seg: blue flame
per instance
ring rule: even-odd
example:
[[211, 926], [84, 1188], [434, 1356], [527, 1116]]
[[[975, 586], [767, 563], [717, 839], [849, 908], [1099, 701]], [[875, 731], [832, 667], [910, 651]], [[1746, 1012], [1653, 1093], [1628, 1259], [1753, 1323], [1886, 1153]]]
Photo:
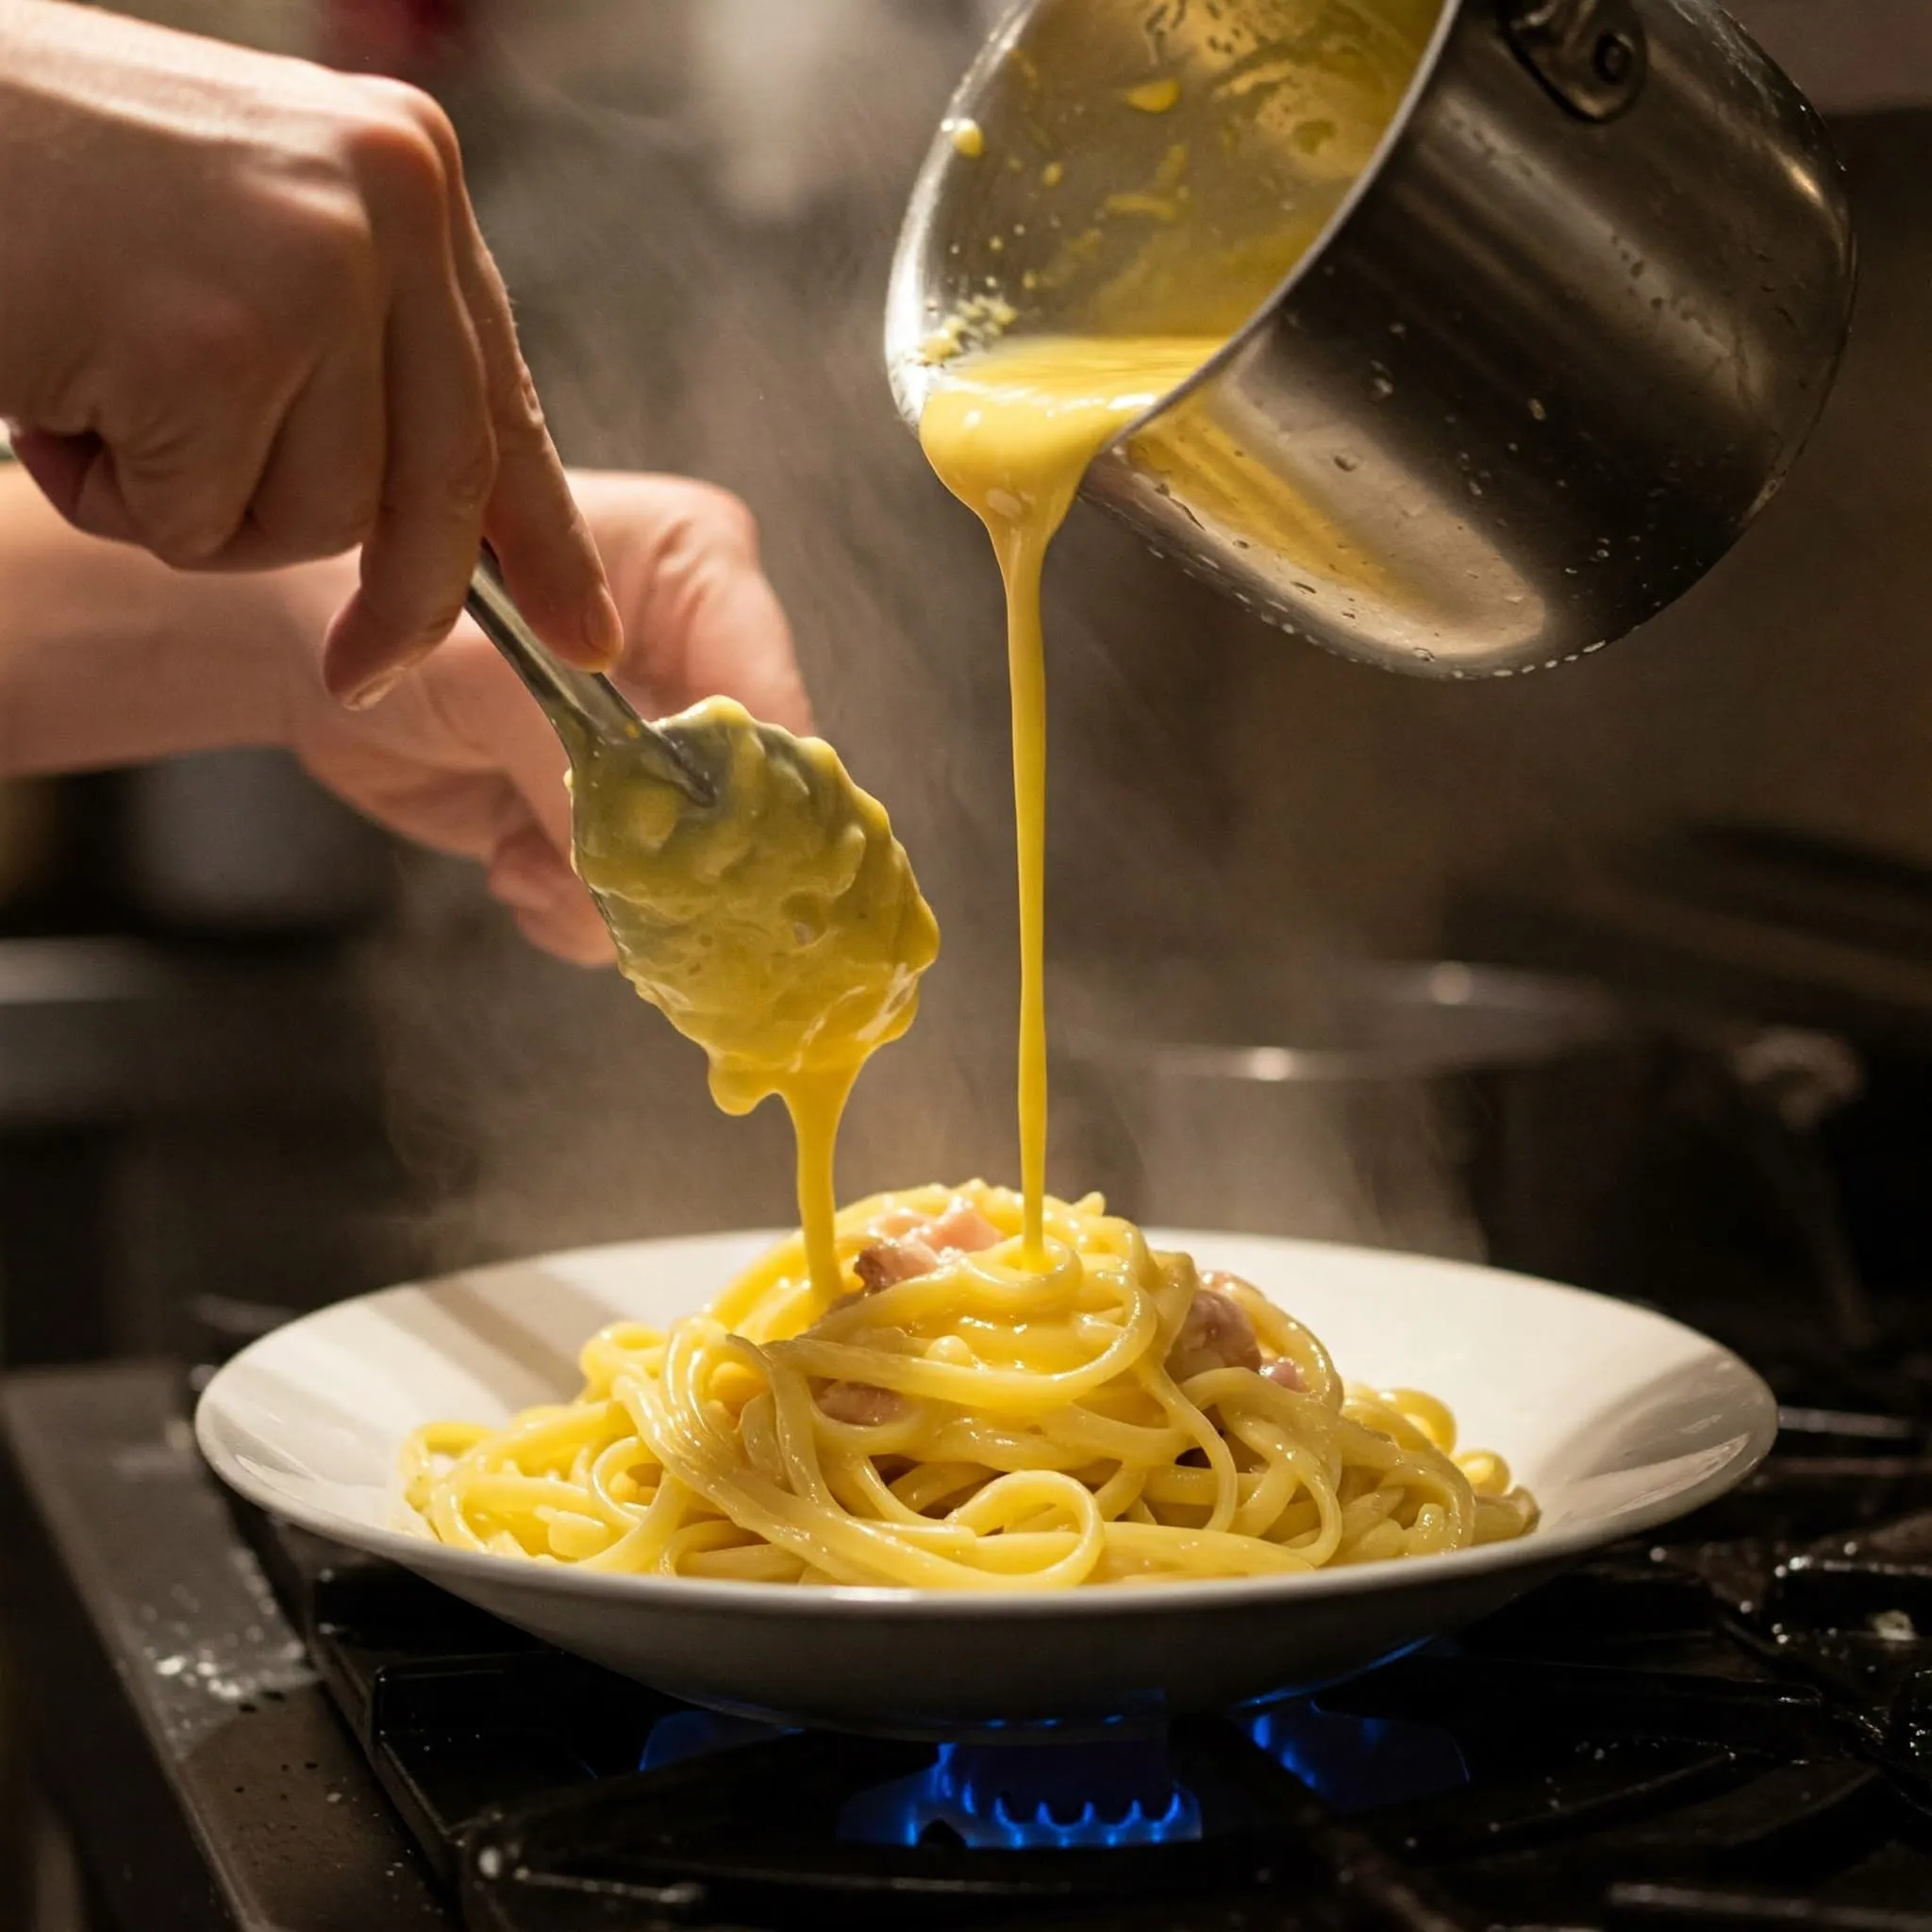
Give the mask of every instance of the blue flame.
[[1203, 1832], [1200, 1802], [1175, 1781], [1162, 1742], [1137, 1740], [1117, 1745], [1048, 1747], [941, 1744], [926, 1771], [859, 1793], [841, 1811], [837, 1833], [842, 1840], [868, 1844], [915, 1846], [938, 1827], [973, 1849], [1057, 1850], [1153, 1845], [1197, 1840]]
[[1245, 1716], [1242, 1724], [1255, 1744], [1344, 1816], [1435, 1795], [1470, 1782], [1467, 1765], [1454, 1736], [1441, 1728], [1405, 1721], [1356, 1717], [1324, 1710], [1313, 1700], [1291, 1700]]

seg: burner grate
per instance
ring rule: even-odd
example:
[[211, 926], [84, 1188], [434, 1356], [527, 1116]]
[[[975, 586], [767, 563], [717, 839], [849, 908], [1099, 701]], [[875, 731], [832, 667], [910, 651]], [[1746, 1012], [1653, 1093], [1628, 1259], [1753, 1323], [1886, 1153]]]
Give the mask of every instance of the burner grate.
[[1334, 1924], [1656, 1926], [1777, 1924], [1932, 1932], [1932, 1472], [1915, 1424], [1817, 1411], [1789, 1417], [1784, 1451], [1750, 1487], [1660, 1548], [1622, 1550], [1572, 1573], [1455, 1642], [1439, 1643], [1330, 1691], [1173, 1727], [924, 1745], [787, 1730], [679, 1706], [471, 1623], [444, 1656], [397, 1648], [425, 1611], [403, 1578], [325, 1574], [311, 1587], [331, 1612], [317, 1642], [323, 1669], [454, 1879], [467, 1924], [492, 1932], [570, 1932], [639, 1913], [662, 1925], [791, 1926], [827, 1913], [851, 1925], [1037, 1924], [1086, 1913], [1126, 1925], [1142, 1910], [1174, 1926], [1215, 1924], [1207, 1907]]
[[[42, 1384], [8, 1391], [8, 1426], [42, 1519], [21, 1519], [21, 1575], [55, 1576], [30, 1522], [58, 1523], [86, 1613], [41, 1616], [30, 1681], [60, 1688], [50, 1736], [75, 1739], [61, 1712], [145, 1695], [194, 1747], [158, 1766], [192, 1830], [173, 1865], [149, 1849], [119, 1883], [203, 1856], [237, 1907], [225, 1920], [251, 1932], [338, 1932], [330, 1900], [348, 1883], [408, 1907], [362, 1910], [354, 1923], [491, 1932], [770, 1932], [812, 1925], [1204, 1932], [1367, 1926], [1613, 1932], [1773, 1925], [1846, 1932], [1932, 1932], [1932, 1461], [1916, 1423], [1795, 1411], [1759, 1479], [1658, 1546], [1614, 1550], [1472, 1630], [1322, 1693], [1170, 1726], [1022, 1727], [942, 1745], [781, 1729], [698, 1710], [548, 1650], [407, 1576], [221, 1507], [163, 1400], [131, 1370], [101, 1387]], [[251, 1629], [263, 1658], [307, 1654], [318, 1677], [231, 1705], [152, 1666], [201, 1645], [245, 1665]], [[126, 1838], [127, 1797], [83, 1774], [74, 1790], [110, 1807], [88, 1826], [101, 1844]], [[184, 1564], [230, 1623], [196, 1626], [177, 1590]], [[131, 1468], [143, 1472], [138, 1518], [112, 1519]], [[397, 1858], [400, 1818], [440, 1892]], [[252, 1541], [281, 1608], [261, 1592], [237, 1529]], [[164, 1894], [126, 1924], [176, 1924]], [[315, 1892], [316, 1917], [292, 1904], [298, 1883]]]

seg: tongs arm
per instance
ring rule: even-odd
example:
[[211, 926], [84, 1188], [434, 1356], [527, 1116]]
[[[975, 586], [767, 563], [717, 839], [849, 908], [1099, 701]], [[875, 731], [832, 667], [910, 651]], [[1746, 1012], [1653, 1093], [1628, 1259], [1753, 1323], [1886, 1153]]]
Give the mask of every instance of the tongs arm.
[[486, 547], [472, 578], [465, 607], [478, 626], [513, 667], [567, 744], [583, 736], [625, 745], [657, 776], [683, 791], [695, 803], [708, 806], [714, 802], [714, 788], [670, 734], [643, 721], [608, 677], [564, 663], [541, 641], [521, 614], [505, 587], [493, 554]]

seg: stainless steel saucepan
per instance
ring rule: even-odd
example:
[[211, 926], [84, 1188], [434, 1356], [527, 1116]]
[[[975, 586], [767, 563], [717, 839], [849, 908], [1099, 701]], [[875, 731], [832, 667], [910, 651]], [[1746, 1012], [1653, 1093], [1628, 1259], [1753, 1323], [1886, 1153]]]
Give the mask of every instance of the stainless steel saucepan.
[[1431, 676], [1517, 675], [1585, 655], [1646, 620], [1712, 567], [1773, 495], [1818, 417], [1842, 352], [1854, 283], [1854, 244], [1844, 186], [1822, 123], [1789, 80], [1712, 0], [1024, 0], [964, 80], [917, 181], [889, 296], [887, 354], [901, 410], [915, 425], [935, 373], [934, 333], [1191, 334], [1225, 346], [1094, 464], [1086, 490], [1177, 558], [1288, 630], [1351, 657]]

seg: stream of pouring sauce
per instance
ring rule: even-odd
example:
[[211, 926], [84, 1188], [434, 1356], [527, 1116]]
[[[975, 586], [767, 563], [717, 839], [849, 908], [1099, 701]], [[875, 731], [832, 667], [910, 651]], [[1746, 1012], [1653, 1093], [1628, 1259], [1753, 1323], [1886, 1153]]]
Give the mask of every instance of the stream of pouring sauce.
[[1041, 592], [1044, 559], [1092, 459], [1131, 423], [1196, 372], [1222, 346], [1218, 340], [1192, 338], [1040, 338], [1007, 342], [945, 363], [924, 406], [919, 425], [923, 446], [938, 476], [985, 523], [998, 558], [1007, 596], [1020, 909], [1021, 972], [1018, 1095], [1025, 1265], [1047, 1266], [1043, 1231], [1048, 1103], [1044, 991], [1044, 882], [1046, 787], [1046, 714]]

